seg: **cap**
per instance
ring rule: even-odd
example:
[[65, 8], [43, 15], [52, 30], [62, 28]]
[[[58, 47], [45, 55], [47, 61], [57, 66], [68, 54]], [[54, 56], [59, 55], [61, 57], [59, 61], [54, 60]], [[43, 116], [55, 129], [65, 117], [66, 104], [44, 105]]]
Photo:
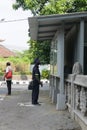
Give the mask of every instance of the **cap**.
[[39, 58], [37, 58], [34, 60], [34, 64], [40, 64]]

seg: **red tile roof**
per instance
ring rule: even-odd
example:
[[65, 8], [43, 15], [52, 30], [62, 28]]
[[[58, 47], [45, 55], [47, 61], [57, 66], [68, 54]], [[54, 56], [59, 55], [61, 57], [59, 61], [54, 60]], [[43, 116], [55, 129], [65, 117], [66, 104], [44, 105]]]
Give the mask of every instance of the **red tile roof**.
[[16, 56], [14, 52], [11, 51], [2, 45], [0, 45], [0, 57], [2, 57], [6, 58], [12, 56]]

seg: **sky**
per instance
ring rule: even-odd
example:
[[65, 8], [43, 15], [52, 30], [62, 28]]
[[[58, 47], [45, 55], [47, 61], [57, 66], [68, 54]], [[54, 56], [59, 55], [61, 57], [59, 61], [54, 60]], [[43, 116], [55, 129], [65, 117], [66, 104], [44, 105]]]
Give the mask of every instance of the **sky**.
[[[24, 11], [22, 10], [24, 9], [20, 8], [17, 10], [13, 10], [12, 5], [13, 4], [15, 0], [4, 0], [2, 1], [0, 0], [1, 1], [0, 4], [0, 39], [2, 39], [5, 41], [1, 42], [0, 43], [0, 44], [5, 46], [7, 48], [13, 51], [15, 50], [18, 51], [23, 51], [28, 49], [29, 48], [27, 42], [29, 39], [28, 32], [29, 26], [27, 18], [32, 16], [31, 12], [28, 10], [29, 11]], [[18, 20], [14, 22], [10, 22], [8, 21], [13, 21], [16, 20]], [[25, 19], [21, 21], [17, 21], [19, 20], [21, 20], [19, 19]], [[4, 18], [4, 22], [3, 20]], [[8, 22], [5, 22], [6, 21]]]

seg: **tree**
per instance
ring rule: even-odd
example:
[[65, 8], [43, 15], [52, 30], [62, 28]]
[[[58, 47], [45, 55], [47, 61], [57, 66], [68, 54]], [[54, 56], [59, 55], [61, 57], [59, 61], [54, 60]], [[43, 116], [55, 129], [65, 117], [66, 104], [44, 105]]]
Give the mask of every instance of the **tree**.
[[17, 3], [13, 4], [13, 8], [16, 9], [20, 8], [21, 6], [23, 9], [24, 10], [31, 10], [32, 14], [35, 15], [43, 15], [54, 14], [67, 13], [76, 12], [83, 11], [87, 11], [87, 0], [32, 0], [34, 1], [30, 0], [16, 0], [16, 2]]
[[16, 2], [17, 3], [13, 4], [13, 9], [15, 9], [15, 10], [21, 7], [24, 9], [22, 10], [31, 10], [31, 11], [33, 15], [39, 14], [43, 8], [49, 0], [32, 0], [34, 1], [30, 0], [16, 0]]
[[33, 63], [34, 59], [37, 57], [39, 57], [41, 62], [41, 64], [49, 64], [50, 60], [50, 42], [49, 41], [39, 42], [34, 41], [30, 40], [29, 42], [30, 44], [29, 55], [30, 53], [29, 58], [31, 63]]

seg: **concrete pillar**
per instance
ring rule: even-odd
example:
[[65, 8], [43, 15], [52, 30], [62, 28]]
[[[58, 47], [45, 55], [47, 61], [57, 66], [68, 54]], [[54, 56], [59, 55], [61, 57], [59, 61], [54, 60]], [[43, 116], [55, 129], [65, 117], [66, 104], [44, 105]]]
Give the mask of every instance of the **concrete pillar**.
[[57, 58], [59, 59], [57, 59], [58, 63], [58, 75], [60, 78], [60, 80], [59, 83], [60, 81], [59, 86], [59, 93], [57, 95], [57, 100], [56, 109], [59, 110], [64, 110], [66, 106], [65, 103], [65, 101], [66, 97], [65, 99], [64, 88], [64, 26], [60, 26], [62, 27], [58, 30], [57, 42], [59, 43], [57, 43], [58, 47], [57, 57], [58, 56]]
[[80, 22], [80, 26], [79, 35], [79, 61], [82, 67], [82, 70], [84, 70], [83, 66], [84, 60], [84, 21], [83, 18]]

